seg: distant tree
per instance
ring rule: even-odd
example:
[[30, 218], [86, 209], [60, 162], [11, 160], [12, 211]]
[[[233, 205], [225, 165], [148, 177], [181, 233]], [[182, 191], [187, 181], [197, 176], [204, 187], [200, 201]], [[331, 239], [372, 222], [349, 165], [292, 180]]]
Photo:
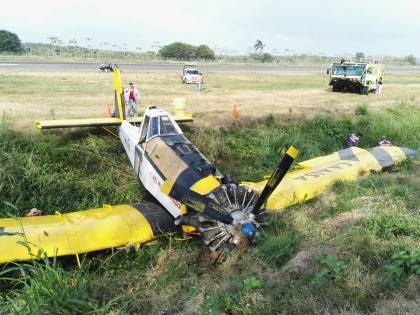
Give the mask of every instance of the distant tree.
[[59, 37], [55, 36], [51, 36], [47, 38], [49, 39], [51, 44], [53, 45], [57, 45], [61, 40], [60, 41]]
[[404, 60], [410, 64], [411, 65], [415, 65], [417, 64], [417, 60], [416, 57], [411, 54], [409, 55], [405, 57], [404, 56]]
[[356, 60], [361, 60], [365, 58], [365, 54], [362, 52], [356, 52], [355, 56]]
[[259, 54], [255, 53], [257, 54], [252, 54], [251, 57], [258, 61], [264, 63], [271, 62], [275, 59], [274, 58], [270, 53], [263, 53]]
[[191, 60], [199, 58], [202, 59], [215, 59], [214, 51], [206, 45], [201, 45], [197, 47], [192, 45], [180, 42], [175, 42], [165, 46], [158, 50], [159, 54], [162, 58], [169, 59], [169, 58], [181, 60]]
[[255, 43], [254, 44], [253, 49], [254, 47], [255, 52], [260, 53], [262, 52], [265, 46], [261, 40], [257, 39]]
[[209, 47], [206, 45], [199, 45], [196, 49], [196, 58], [200, 59], [211, 60], [215, 59], [215, 54], [213, 50]]
[[262, 63], [271, 62], [275, 59], [274, 58], [270, 53], [263, 53], [262, 55], [261, 53], [260, 60]]
[[0, 52], [7, 52], [18, 53], [22, 52], [22, 45], [20, 40], [18, 36], [14, 33], [10, 32], [6, 30], [0, 30]]
[[165, 46], [158, 50], [159, 54], [159, 55], [166, 59], [172, 58], [176, 59], [181, 60], [195, 59], [196, 55], [196, 49], [194, 46], [180, 42], [175, 42], [173, 43]]

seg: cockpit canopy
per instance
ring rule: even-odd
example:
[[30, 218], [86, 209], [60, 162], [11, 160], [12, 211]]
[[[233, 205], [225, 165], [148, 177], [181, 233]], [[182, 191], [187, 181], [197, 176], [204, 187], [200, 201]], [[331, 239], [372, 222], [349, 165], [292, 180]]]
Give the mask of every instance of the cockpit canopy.
[[151, 117], [146, 115], [144, 123], [142, 127], [140, 139], [141, 142], [146, 141], [156, 136], [176, 135], [181, 133], [168, 116], [169, 115], [165, 115], [155, 116]]

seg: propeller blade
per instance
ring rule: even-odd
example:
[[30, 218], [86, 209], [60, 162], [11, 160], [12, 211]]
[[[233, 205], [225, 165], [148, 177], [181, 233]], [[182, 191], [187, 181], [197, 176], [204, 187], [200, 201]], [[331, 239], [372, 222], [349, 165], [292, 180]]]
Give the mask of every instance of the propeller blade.
[[231, 224], [233, 220], [232, 216], [228, 213], [220, 206], [208, 197], [199, 194], [178, 184], [169, 181], [165, 181], [161, 187], [161, 191], [169, 196], [195, 210], [202, 213], [210, 218], [221, 222], [225, 224]]
[[255, 205], [252, 211], [254, 213], [256, 213], [268, 199], [272, 193], [280, 183], [296, 158], [299, 152], [297, 149], [291, 146], [287, 151], [283, 158], [280, 162], [278, 166], [272, 174]]

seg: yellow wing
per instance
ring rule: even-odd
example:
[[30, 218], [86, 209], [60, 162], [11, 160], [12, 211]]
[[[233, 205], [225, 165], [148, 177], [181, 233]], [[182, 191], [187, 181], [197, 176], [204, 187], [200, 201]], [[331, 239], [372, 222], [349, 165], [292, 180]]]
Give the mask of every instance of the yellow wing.
[[[273, 210], [279, 210], [289, 206], [315, 197], [327, 189], [337, 180], [355, 180], [361, 176], [368, 175], [372, 172], [378, 172], [385, 168], [399, 163], [408, 158], [415, 158], [416, 152], [409, 149], [392, 146], [381, 146], [368, 150], [355, 147], [342, 150], [326, 156], [319, 157], [299, 163], [294, 171], [288, 172], [281, 183], [267, 200], [267, 208]], [[248, 182], [244, 182], [241, 184], [250, 186], [261, 193], [268, 180], [264, 180], [256, 183]]]
[[173, 219], [165, 210], [150, 203], [138, 203], [140, 204], [114, 206], [106, 205], [100, 208], [64, 214], [19, 218], [8, 218], [0, 219], [0, 263], [33, 259], [40, 255], [50, 257], [80, 254], [105, 249], [126, 246], [137, 246], [154, 238], [158, 233], [177, 230], [173, 223]]

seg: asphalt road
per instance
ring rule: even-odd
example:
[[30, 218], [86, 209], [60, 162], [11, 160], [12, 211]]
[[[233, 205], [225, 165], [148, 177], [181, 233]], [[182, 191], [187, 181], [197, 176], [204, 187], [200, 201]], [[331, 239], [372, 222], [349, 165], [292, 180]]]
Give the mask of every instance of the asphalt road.
[[[98, 71], [99, 64], [89, 63], [48, 63], [26, 62], [0, 62], [0, 71], [12, 71], [45, 72], [87, 72]], [[292, 73], [326, 73], [327, 65], [325, 67], [319, 66], [305, 66], [301, 67], [293, 66], [267, 66], [263, 65], [259, 66], [251, 65], [199, 65], [200, 70], [208, 72], [253, 72]], [[120, 70], [130, 72], [166, 72], [181, 71], [183, 64], [119, 64]], [[411, 72], [420, 72], [420, 67], [386, 67], [386, 72], [398, 73]]]

